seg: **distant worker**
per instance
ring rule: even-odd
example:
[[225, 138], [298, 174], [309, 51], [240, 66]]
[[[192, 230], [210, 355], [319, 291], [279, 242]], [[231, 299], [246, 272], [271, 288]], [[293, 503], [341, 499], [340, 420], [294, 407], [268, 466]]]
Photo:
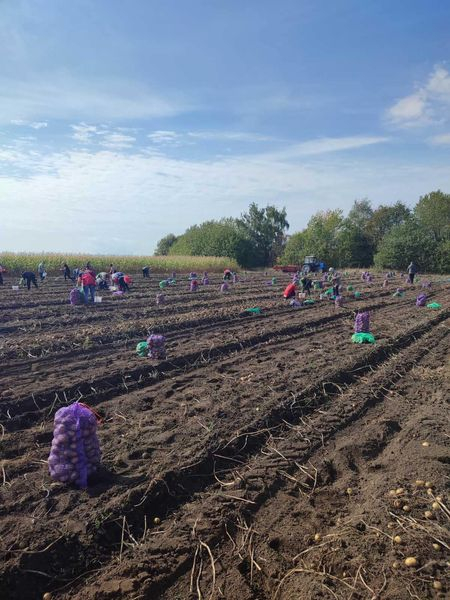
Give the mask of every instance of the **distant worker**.
[[89, 294], [91, 297], [91, 301], [95, 303], [95, 296], [96, 282], [95, 273], [89, 269], [85, 269], [81, 274], [81, 282], [82, 282], [86, 305], [89, 301]]
[[108, 274], [105, 272], [101, 272], [97, 274], [96, 279], [96, 283], [98, 288], [103, 290], [107, 290], [108, 288]]
[[333, 290], [333, 294], [335, 297], [339, 296], [340, 280], [340, 278], [338, 274], [336, 273], [334, 273], [331, 282], [332, 282]]
[[226, 281], [231, 281], [232, 279], [232, 271], [229, 269], [225, 269], [224, 271], [223, 280]]
[[2, 265], [0, 263], [0, 285], [3, 285], [4, 283], [3, 279], [3, 275], [4, 269]]
[[38, 288], [38, 287], [35, 274], [32, 272], [26, 271], [24, 272], [23, 272], [21, 276], [23, 281], [25, 282], [28, 290], [30, 290], [31, 284], [32, 282], [34, 286], [34, 287]]
[[64, 280], [67, 281], [67, 279], [74, 281], [74, 279], [71, 274], [71, 271], [67, 263], [64, 263], [63, 266]]
[[38, 274], [39, 272], [40, 280], [43, 281], [45, 279], [46, 275], [45, 266], [43, 262], [40, 262], [38, 266]]
[[292, 297], [295, 297], [296, 290], [296, 286], [294, 283], [290, 283], [285, 289], [283, 293], [283, 297], [286, 299], [288, 299]]
[[311, 279], [305, 276], [304, 276], [300, 279], [300, 283], [302, 286], [302, 292], [307, 294], [309, 296], [311, 295], [312, 281]]
[[414, 278], [416, 274], [418, 271], [418, 269], [416, 265], [412, 260], [411, 262], [407, 269], [408, 271], [408, 280], [410, 284], [413, 284], [414, 282]]
[[150, 267], [148, 266], [146, 266], [142, 268], [143, 279], [144, 278], [149, 278], [150, 276]]
[[111, 275], [116, 272], [116, 270], [112, 262], [110, 265], [109, 272], [110, 276]]
[[128, 284], [129, 278], [123, 274], [122, 274], [116, 279], [119, 287], [119, 291], [126, 292], [126, 291], [130, 291], [129, 285]]

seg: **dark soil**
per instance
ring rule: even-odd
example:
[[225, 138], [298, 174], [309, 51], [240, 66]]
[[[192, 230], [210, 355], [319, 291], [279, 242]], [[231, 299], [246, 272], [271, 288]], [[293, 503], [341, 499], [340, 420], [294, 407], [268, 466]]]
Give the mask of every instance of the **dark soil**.
[[[0, 599], [34, 600], [51, 591], [53, 599], [270, 600], [306, 599], [399, 600], [445, 597], [449, 584], [445, 577], [449, 561], [448, 436], [450, 283], [435, 281], [429, 295], [443, 306], [439, 311], [414, 306], [421, 284], [408, 289], [403, 299], [391, 295], [402, 284], [398, 278], [383, 290], [380, 277], [368, 288], [355, 272], [344, 279], [365, 293], [359, 301], [347, 293], [344, 309], [324, 300], [302, 309], [291, 309], [281, 297], [289, 276], [278, 276], [279, 285], [269, 287], [262, 275], [250, 274], [224, 294], [219, 294], [219, 279], [191, 294], [186, 279], [167, 292], [167, 305], [155, 306], [158, 279], [138, 280], [124, 299], [103, 291], [101, 305], [73, 307], [67, 303], [69, 285], [53, 277], [37, 290], [14, 292], [7, 278], [0, 292], [0, 424]], [[103, 469], [83, 492], [51, 481], [46, 464], [52, 438], [52, 419], [57, 409], [76, 400], [89, 404], [102, 416], [99, 436], [103, 454]], [[137, 357], [134, 347], [156, 326], [167, 338], [168, 359], [157, 362]], [[355, 310], [369, 309], [376, 345], [351, 344]], [[263, 314], [242, 316], [243, 309], [260, 305]], [[415, 568], [403, 565], [408, 555], [417, 559]], [[416, 479], [429, 482], [431, 491], [415, 484]], [[431, 520], [423, 516], [437, 502]]]

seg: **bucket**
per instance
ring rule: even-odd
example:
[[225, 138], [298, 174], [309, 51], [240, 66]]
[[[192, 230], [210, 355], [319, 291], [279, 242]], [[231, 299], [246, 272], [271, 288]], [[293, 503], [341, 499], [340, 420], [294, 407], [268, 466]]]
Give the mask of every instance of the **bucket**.
[[102, 301], [102, 297], [98, 296], [95, 296], [94, 301], [96, 303], [101, 303]]
[[17, 285], [13, 285], [12, 288], [12, 290], [17, 291], [19, 290], [19, 286]]
[[305, 294], [307, 293], [299, 292], [298, 294], [298, 298], [300, 301], [305, 300], [307, 295]]

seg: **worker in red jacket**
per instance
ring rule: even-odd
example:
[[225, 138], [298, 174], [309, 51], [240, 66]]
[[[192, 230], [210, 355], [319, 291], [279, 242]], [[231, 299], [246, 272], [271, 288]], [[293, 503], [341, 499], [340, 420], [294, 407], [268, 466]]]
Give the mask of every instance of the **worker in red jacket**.
[[292, 298], [290, 297], [295, 297], [296, 290], [296, 286], [294, 283], [290, 283], [285, 289], [283, 295], [284, 298], [287, 299]]
[[95, 302], [95, 295], [96, 283], [95, 272], [90, 269], [85, 269], [81, 275], [81, 282], [82, 282], [85, 299], [85, 303], [87, 304], [89, 300], [89, 294], [90, 294], [92, 302]]

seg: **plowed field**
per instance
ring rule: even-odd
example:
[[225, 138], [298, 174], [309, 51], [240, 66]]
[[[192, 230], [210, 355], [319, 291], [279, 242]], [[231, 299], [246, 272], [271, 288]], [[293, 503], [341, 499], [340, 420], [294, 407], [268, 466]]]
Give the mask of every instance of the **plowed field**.
[[[391, 295], [403, 283], [398, 276], [385, 290], [380, 276], [368, 287], [354, 272], [343, 279], [364, 294], [358, 300], [348, 291], [343, 309], [324, 299], [301, 309], [290, 308], [281, 297], [289, 276], [281, 275], [273, 287], [262, 274], [249, 274], [226, 294], [219, 293], [219, 277], [192, 294], [185, 278], [167, 292], [167, 305], [155, 306], [158, 279], [137, 280], [125, 298], [101, 292], [103, 303], [72, 307], [67, 300], [70, 285], [52, 276], [38, 289], [13, 291], [9, 279], [0, 290], [0, 457], [0, 598], [6, 600], [40, 600], [47, 591], [54, 600], [113, 600], [118, 599], [209, 600], [424, 599], [447, 596], [449, 533], [449, 433], [448, 429], [450, 282], [435, 277], [428, 297], [442, 306], [438, 311], [414, 306], [421, 284], [408, 288], [403, 299]], [[103, 457], [102, 469], [84, 492], [51, 481], [46, 463], [52, 439], [53, 415], [58, 409], [79, 399], [102, 415], [99, 436]], [[167, 359], [159, 362], [136, 356], [135, 346], [155, 326], [167, 337]], [[360, 345], [350, 342], [357, 309], [369, 309], [376, 345]], [[242, 316], [243, 309], [258, 306], [263, 314]], [[403, 564], [406, 557], [417, 559], [413, 568]]]

